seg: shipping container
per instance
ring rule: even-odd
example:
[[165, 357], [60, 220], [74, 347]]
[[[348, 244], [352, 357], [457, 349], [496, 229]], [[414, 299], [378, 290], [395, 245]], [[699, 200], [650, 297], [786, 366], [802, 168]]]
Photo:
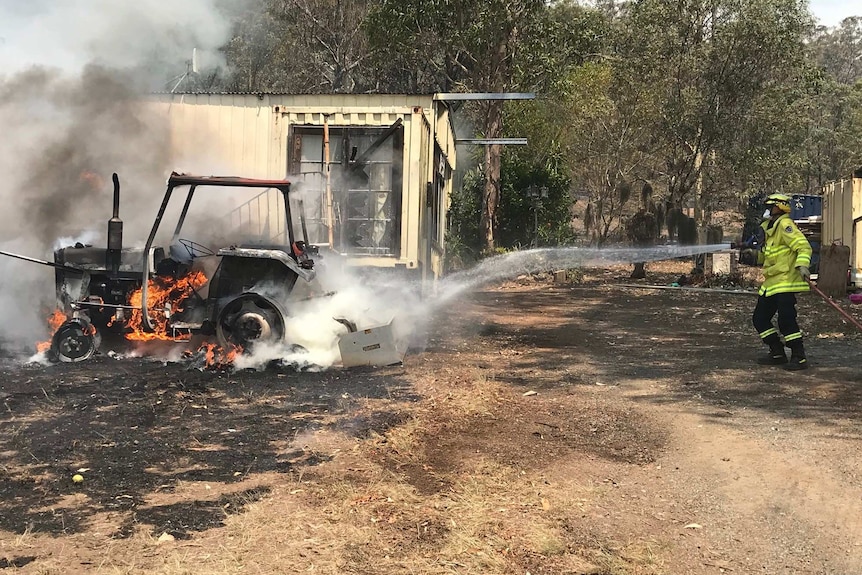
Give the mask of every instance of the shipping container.
[[834, 244], [850, 246], [850, 282], [857, 286], [862, 286], [862, 167], [853, 173], [851, 177], [827, 183], [822, 189], [823, 205], [822, 246], [828, 246]]
[[[147, 103], [167, 119], [171, 136], [169, 157], [175, 166], [202, 174], [290, 180], [304, 204], [311, 243], [339, 253], [350, 265], [399, 269], [426, 280], [441, 276], [445, 251], [444, 236], [456, 158], [455, 135], [448, 105], [431, 95], [332, 94], [320, 95], [252, 94], [154, 94]], [[263, 241], [280, 242], [286, 235], [274, 192], [267, 192], [234, 208], [229, 215], [229, 225]]]

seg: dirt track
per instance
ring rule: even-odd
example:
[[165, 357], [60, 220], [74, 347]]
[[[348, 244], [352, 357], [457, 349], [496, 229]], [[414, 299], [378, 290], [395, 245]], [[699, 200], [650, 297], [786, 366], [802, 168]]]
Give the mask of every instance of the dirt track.
[[[0, 394], [0, 567], [34, 573], [231, 573], [250, 572], [409, 573], [862, 573], [862, 469], [860, 465], [860, 340], [833, 310], [811, 296], [801, 299], [800, 315], [814, 369], [798, 374], [752, 365], [761, 349], [749, 325], [751, 296], [622, 289], [607, 284], [624, 281], [625, 270], [610, 270], [565, 287], [529, 280], [479, 292], [447, 310], [432, 328], [425, 349], [408, 355], [404, 367], [360, 371], [204, 373], [176, 364], [104, 357], [86, 364], [4, 368]], [[77, 468], [89, 468], [81, 485], [69, 481]], [[164, 532], [175, 541], [157, 543]]]

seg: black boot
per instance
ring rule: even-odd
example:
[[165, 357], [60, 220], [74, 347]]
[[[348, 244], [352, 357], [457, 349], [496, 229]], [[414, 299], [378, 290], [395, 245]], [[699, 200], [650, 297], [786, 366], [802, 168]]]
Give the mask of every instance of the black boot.
[[784, 368], [791, 371], [797, 371], [807, 369], [809, 366], [805, 353], [803, 344], [801, 338], [787, 343], [791, 350], [791, 357], [789, 362]]
[[761, 365], [778, 365], [787, 364], [788, 360], [784, 350], [784, 348], [777, 334], [773, 334], [764, 339], [764, 341], [770, 348], [769, 354], [761, 357], [757, 359], [757, 363]]

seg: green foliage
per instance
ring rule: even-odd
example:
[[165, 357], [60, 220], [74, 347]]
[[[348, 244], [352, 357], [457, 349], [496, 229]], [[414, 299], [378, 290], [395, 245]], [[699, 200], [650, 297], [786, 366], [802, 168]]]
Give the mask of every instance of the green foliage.
[[448, 240], [449, 253], [468, 259], [493, 251], [495, 239], [504, 249], [534, 244], [535, 211], [524, 191], [532, 185], [549, 187], [549, 196], [539, 212], [539, 244], [573, 242], [572, 217], [583, 221], [587, 240], [598, 245], [626, 235], [626, 223], [639, 210], [654, 213], [657, 224], [668, 222], [671, 234], [689, 225], [680, 209], [693, 207], [699, 224], [708, 223], [714, 210], [740, 205], [761, 191], [816, 192], [823, 183], [847, 175], [862, 164], [862, 17], [849, 18], [834, 28], [816, 27], [802, 0], [647, 0], [620, 2], [601, 0], [586, 7], [573, 0], [430, 0], [424, 1], [386, 0], [252, 0], [236, 8], [235, 37], [224, 49], [232, 74], [221, 79], [224, 88], [251, 91], [325, 92], [330, 91], [430, 93], [440, 91], [537, 91], [537, 101], [467, 104], [456, 110], [484, 137], [527, 136], [529, 147], [491, 148], [488, 163], [467, 175], [452, 199]]
[[364, 92], [374, 87], [376, 82], [369, 63], [373, 55], [362, 27], [373, 4], [374, 0], [248, 0], [237, 4], [233, 38], [223, 49], [232, 72], [224, 81], [226, 87], [233, 90], [269, 92], [309, 93]]
[[[571, 199], [569, 195], [570, 182], [558, 162], [551, 161], [544, 165], [532, 164], [515, 153], [506, 152], [503, 157], [503, 176], [497, 249], [515, 249], [536, 244], [544, 246], [571, 243], [574, 239], [574, 233], [571, 227]], [[483, 250], [478, 222], [481, 205], [479, 198], [484, 187], [484, 177], [480, 170], [473, 170], [466, 175], [462, 188], [454, 192], [449, 215], [449, 231], [447, 235], [447, 249], [453, 258], [465, 262], [477, 260]], [[547, 188], [547, 197], [535, 203], [529, 195], [531, 185], [534, 189]]]
[[853, 85], [862, 79], [862, 31], [862, 15], [844, 19], [839, 26], [832, 28], [817, 27], [810, 43], [813, 58], [817, 65], [824, 70], [828, 76], [838, 83], [846, 85]]
[[[477, 261], [482, 250], [479, 226], [481, 207], [481, 193], [484, 180], [483, 176], [479, 170], [472, 170], [464, 176], [462, 187], [453, 190], [448, 217], [448, 228], [446, 236], [447, 248], [447, 257], [466, 263]], [[453, 267], [450, 260], [450, 267]]]
[[520, 84], [538, 92], [545, 98], [565, 96], [573, 87], [570, 83], [570, 71], [592, 58], [601, 51], [605, 37], [609, 33], [607, 22], [598, 11], [586, 8], [571, 0], [553, 2], [525, 27], [521, 32], [523, 36], [521, 57], [516, 63], [516, 75]]
[[[569, 243], [574, 239], [571, 223], [572, 217], [569, 178], [565, 175], [557, 158], [552, 158], [545, 164], [532, 163], [520, 157], [514, 150], [503, 155], [503, 194], [501, 200], [498, 233], [500, 245], [510, 248], [532, 245], [557, 245]], [[547, 197], [533, 200], [530, 196], [531, 191], [547, 188]]]
[[369, 14], [365, 24], [365, 30], [376, 53], [375, 59], [380, 75], [388, 87], [397, 91], [424, 89], [428, 91], [453, 91], [457, 89], [481, 91], [497, 91], [514, 88], [513, 72], [520, 57], [521, 29], [535, 29], [535, 22], [543, 12], [544, 4], [541, 0], [427, 0], [412, 2], [400, 0], [380, 0]]
[[665, 198], [674, 206], [695, 205], [700, 220], [708, 220], [711, 209], [751, 184], [740, 180], [752, 177], [739, 169], [742, 157], [747, 155], [746, 166], [752, 174], [764, 174], [766, 165], [784, 161], [784, 127], [771, 115], [786, 116], [795, 98], [777, 99], [771, 95], [792, 93], [805, 71], [805, 34], [811, 21], [802, 4], [793, 0], [687, 0], [671, 3], [661, 0], [646, 0], [635, 3], [620, 18], [616, 47], [620, 59], [614, 67], [619, 77], [658, 104], [656, 112], [646, 115], [656, 180], [661, 180]]
[[[459, 91], [498, 92], [539, 89], [553, 92], [562, 89], [557, 79], [569, 68], [578, 64], [599, 47], [598, 41], [600, 17], [570, 1], [549, 4], [539, 0], [428, 0], [421, 3], [406, 4], [400, 0], [381, 0], [369, 16], [366, 30], [377, 53], [377, 62], [388, 86], [404, 89], [428, 87], [430, 91]], [[480, 228], [484, 252], [494, 251], [498, 223], [506, 219], [500, 212], [504, 195], [501, 176], [502, 146], [490, 146], [482, 170], [485, 180], [481, 193]], [[467, 108], [479, 132], [486, 138], [498, 138], [504, 135], [504, 105], [494, 100]]]
[[631, 196], [635, 183], [649, 177], [650, 168], [648, 152], [651, 134], [645, 129], [649, 112], [655, 108], [650, 99], [625, 91], [619, 84], [618, 76], [611, 61], [587, 63], [572, 69], [565, 80], [571, 88], [566, 95], [549, 104], [546, 112], [538, 114], [552, 117], [550, 124], [558, 127], [553, 135], [542, 140], [540, 146], [559, 149], [578, 196], [586, 198], [581, 216], [591, 242], [601, 245], [618, 232], [621, 215]]

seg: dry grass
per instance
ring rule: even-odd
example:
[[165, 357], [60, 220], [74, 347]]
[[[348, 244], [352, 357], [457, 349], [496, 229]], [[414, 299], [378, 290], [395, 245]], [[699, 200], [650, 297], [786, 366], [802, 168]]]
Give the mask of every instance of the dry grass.
[[658, 551], [662, 546], [654, 542], [644, 541], [636, 541], [608, 546], [602, 546], [590, 553], [590, 559], [601, 568], [602, 573], [608, 575], [657, 575], [666, 572]]
[[[225, 529], [208, 531], [187, 541], [159, 543], [155, 535], [140, 529], [128, 540], [109, 542], [100, 571], [120, 575], [157, 572], [169, 575], [189, 575], [201, 573], [465, 573], [488, 574], [522, 572], [537, 564], [545, 565], [545, 572], [574, 572], [585, 564], [578, 548], [573, 547], [564, 526], [571, 499], [584, 496], [583, 487], [573, 485], [574, 494], [561, 489], [547, 494], [538, 489], [536, 476], [485, 458], [480, 444], [472, 454], [464, 454], [446, 490], [422, 496], [391, 464], [421, 464], [424, 459], [428, 428], [439, 426], [440, 419], [452, 421], [493, 412], [503, 391], [497, 383], [474, 373], [466, 382], [433, 399], [431, 404], [418, 405], [413, 415], [402, 424], [360, 443], [341, 436], [341, 455], [303, 478], [278, 477], [279, 485], [266, 499], [248, 504], [243, 513], [227, 517]], [[330, 447], [339, 438], [328, 438]]]
[[[459, 459], [446, 476], [446, 488], [424, 495], [399, 470], [406, 466], [422, 467], [429, 458], [429, 434], [457, 428], [458, 423], [494, 414], [512, 393], [485, 371], [472, 369], [450, 375], [426, 399], [414, 405], [403, 423], [361, 441], [331, 429], [303, 439], [308, 448], [335, 454], [332, 460], [304, 473], [255, 475], [255, 485], [272, 485], [272, 491], [261, 501], [249, 501], [240, 514], [225, 510], [225, 527], [196, 534], [189, 539], [163, 542], [147, 526], [138, 525], [127, 539], [109, 539], [108, 530], [56, 540], [26, 532], [2, 549], [8, 556], [39, 555], [38, 567], [31, 572], [43, 575], [92, 572], [120, 575], [152, 574], [177, 575], [263, 573], [358, 573], [486, 574], [523, 573], [540, 566], [542, 573], [577, 573], [636, 574], [659, 573], [650, 567], [656, 563], [648, 545], [635, 543], [616, 549], [604, 548], [586, 549], [568, 533], [571, 513], [592, 496], [591, 490], [575, 483], [544, 490], [539, 476], [502, 464], [486, 456], [482, 443], [451, 456]], [[169, 499], [193, 498], [202, 490], [202, 483], [182, 483]], [[78, 567], [76, 558], [79, 547], [100, 559]]]
[[[593, 282], [589, 296], [548, 284], [520, 288], [515, 294], [488, 292], [478, 300], [486, 311], [467, 306], [461, 320], [404, 368], [378, 372], [346, 371], [308, 390], [300, 402], [265, 380], [260, 390], [226, 398], [221, 418], [199, 429], [217, 432], [239, 420], [263, 428], [260, 442], [232, 445], [218, 433], [201, 433], [167, 463], [154, 456], [139, 467], [156, 480], [137, 491], [134, 508], [99, 505], [95, 489], [89, 502], [56, 496], [67, 492], [54, 487], [49, 499], [25, 485], [16, 492], [26, 499], [21, 527], [7, 520], [7, 533], [0, 533], [0, 560], [36, 558], [20, 572], [48, 574], [104, 573], [181, 575], [250, 573], [441, 574], [553, 574], [646, 575], [705, 572], [701, 552], [732, 542], [704, 519], [725, 511], [713, 490], [693, 481], [699, 466], [673, 468], [673, 461], [703, 463], [702, 456], [685, 459], [659, 431], [683, 410], [707, 408], [706, 416], [740, 426], [746, 412], [731, 420], [719, 393], [721, 413], [711, 414], [716, 404], [698, 401], [709, 389], [727, 393], [750, 384], [697, 367], [693, 375], [666, 368], [684, 354], [713, 361], [693, 347], [704, 341], [711, 345], [714, 327], [744, 317], [735, 300], [695, 299], [690, 292], [662, 298], [662, 309], [648, 309], [638, 290], [611, 289], [610, 284], [627, 283], [628, 265], [609, 270], [584, 270], [584, 282]], [[6, 423], [8, 451], [0, 451], [9, 481], [39, 476], [26, 450], [38, 445], [18, 419]], [[51, 512], [51, 506], [61, 511], [78, 510], [81, 521], [66, 533], [55, 526], [52, 535], [22, 529], [35, 511]], [[693, 317], [704, 332], [684, 332], [689, 346], [656, 354], [657, 336], [670, 338]], [[178, 402], [189, 405], [185, 416], [216, 415], [215, 394], [202, 391]], [[647, 267], [659, 284], [688, 271], [689, 262], [658, 262]], [[270, 460], [266, 466], [195, 456], [215, 450]], [[362, 394], [366, 386], [380, 378], [397, 393]], [[522, 298], [531, 298], [548, 291], [543, 308], [517, 307]], [[178, 525], [176, 541], [160, 542], [156, 525], [165, 530]], [[35, 451], [44, 461], [42, 473], [63, 473], [61, 465]], [[649, 311], [648, 321], [624, 323], [635, 308]], [[681, 532], [692, 517], [707, 527], [700, 532]], [[716, 328], [752, 336], [745, 320], [738, 326]], [[159, 470], [174, 473], [168, 489], [163, 489]], [[620, 342], [628, 324], [641, 336]], [[820, 387], [795, 397], [820, 400]], [[674, 436], [680, 443], [689, 441], [688, 425]], [[200, 510], [203, 520], [177, 523]], [[325, 393], [345, 402], [320, 402]], [[101, 494], [109, 503], [115, 494], [107, 487]], [[774, 402], [775, 392], [754, 397]], [[853, 394], [840, 407], [853, 404]]]
[[[75, 541], [40, 562], [36, 572], [45, 575], [91, 571], [116, 575], [162, 574], [175, 575], [262, 573], [462, 573], [489, 574], [521, 572], [525, 565], [542, 564], [546, 573], [575, 573], [565, 565], [584, 566], [584, 556], [600, 567], [599, 573], [617, 574], [658, 573], [640, 568], [654, 563], [647, 547], [630, 546], [622, 550], [589, 554], [571, 545], [563, 525], [567, 510], [562, 506], [565, 496], [538, 497], [528, 476], [479, 458], [469, 464], [450, 490], [425, 498], [391, 471], [369, 465], [363, 481], [338, 479], [334, 474], [310, 480], [285, 482], [266, 499], [250, 504], [243, 513], [226, 517], [225, 528], [207, 531], [190, 539], [160, 543], [157, 536], [142, 526], [127, 540], [85, 540], [77, 535], [77, 543], [101, 556], [100, 562], [77, 571], [69, 568], [75, 554]], [[24, 533], [8, 551], [13, 555], [42, 554], [47, 538]]]
[[[206, 482], [180, 481], [173, 492], [145, 499], [145, 506], [208, 498], [264, 485], [271, 489], [265, 498], [246, 502], [239, 514], [225, 508], [224, 528], [192, 533], [191, 538], [162, 542], [148, 525], [137, 525], [129, 538], [111, 539], [109, 529], [90, 530], [87, 534], [56, 538], [26, 532], [1, 550], [9, 556], [40, 555], [31, 572], [46, 575], [95, 572], [116, 575], [164, 574], [177, 575], [261, 573], [386, 574], [468, 574], [551, 573], [654, 574], [659, 564], [649, 544], [636, 541], [618, 548], [600, 541], [585, 544], [584, 533], [572, 532], [573, 519], [597, 494], [594, 488], [574, 481], [556, 482], [551, 490], [542, 477], [543, 470], [524, 470], [491, 457], [481, 437], [468, 446], [457, 442], [460, 428], [495, 417], [521, 395], [496, 379], [493, 369], [470, 367], [470, 357], [462, 358], [458, 368], [437, 368], [434, 379], [415, 383], [422, 400], [402, 404], [370, 400], [360, 402], [359, 410], [396, 409], [403, 413], [398, 424], [360, 439], [340, 430], [337, 425], [280, 442], [280, 450], [296, 449], [329, 457], [321, 464], [287, 473], [259, 473], [235, 485], [213, 484], [213, 495], [208, 494]], [[441, 480], [439, 485], [421, 489], [425, 472]], [[111, 517], [93, 518], [94, 522], [121, 524], [123, 512]], [[443, 437], [451, 439], [452, 452], [441, 453], [436, 449]], [[99, 557], [82, 565], [78, 557]]]

